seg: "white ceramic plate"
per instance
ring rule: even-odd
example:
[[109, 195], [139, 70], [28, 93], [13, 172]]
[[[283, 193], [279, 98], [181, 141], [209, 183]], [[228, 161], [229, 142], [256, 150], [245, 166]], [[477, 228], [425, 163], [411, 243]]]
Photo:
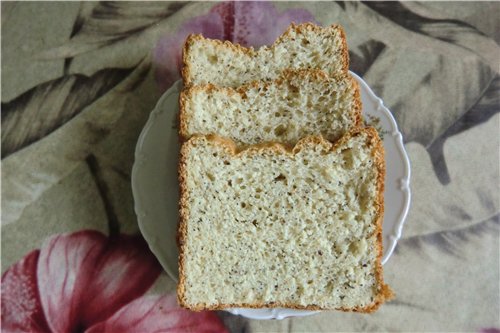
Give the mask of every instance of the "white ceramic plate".
[[[180, 148], [176, 126], [179, 93], [183, 85], [179, 80], [160, 98], [140, 136], [135, 150], [135, 161], [132, 172], [132, 187], [139, 227], [150, 248], [166, 271], [174, 280], [178, 280], [178, 251], [176, 241], [177, 226], [179, 221], [178, 210], [179, 189], [177, 177], [178, 157]], [[386, 155], [385, 209], [383, 227], [383, 235], [384, 249], [383, 264], [387, 262], [401, 235], [403, 224], [409, 208], [410, 198], [410, 190], [409, 186], [410, 172], [409, 160], [403, 145], [401, 134], [391, 113], [363, 80], [355, 74], [351, 73], [360, 83], [364, 117], [368, 120], [379, 119], [377, 127], [384, 132], [383, 139]], [[281, 319], [292, 316], [305, 316], [319, 312], [287, 309], [237, 309], [227, 310], [232, 313], [255, 319]]]

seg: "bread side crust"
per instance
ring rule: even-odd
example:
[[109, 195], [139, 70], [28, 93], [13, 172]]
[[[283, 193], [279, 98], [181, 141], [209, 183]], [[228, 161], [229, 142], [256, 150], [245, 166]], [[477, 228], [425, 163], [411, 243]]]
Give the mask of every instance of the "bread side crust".
[[192, 96], [196, 91], [196, 85], [191, 88], [184, 87], [181, 92], [179, 96], [179, 112], [178, 116], [179, 122], [179, 129], [178, 131], [180, 142], [183, 142], [188, 139], [187, 128], [189, 113], [186, 111], [188, 107], [189, 102], [192, 98]]
[[[349, 312], [371, 313], [377, 310], [384, 302], [393, 298], [394, 294], [388, 285], [384, 284], [382, 266], [381, 262], [383, 253], [382, 240], [382, 225], [384, 209], [384, 191], [385, 163], [383, 146], [376, 130], [371, 127], [354, 129], [333, 144], [320, 136], [311, 136], [301, 139], [292, 149], [279, 143], [265, 143], [254, 145], [239, 151], [237, 146], [232, 140], [215, 135], [202, 136], [197, 134], [182, 145], [179, 169], [180, 197], [180, 220], [178, 236], [179, 250], [179, 282], [177, 288], [177, 295], [179, 306], [195, 311], [208, 310], [219, 310], [236, 307], [253, 308], [286, 308], [306, 310], [337, 310]], [[185, 294], [184, 253], [187, 231], [188, 207], [187, 209], [188, 195], [186, 187], [186, 159], [190, 148], [205, 140], [224, 147], [227, 152], [235, 157], [241, 155], [253, 156], [267, 152], [285, 154], [292, 156], [311, 145], [321, 145], [330, 151], [334, 151], [352, 138], [353, 137], [366, 133], [371, 146], [374, 163], [378, 171], [377, 186], [378, 195], [375, 204], [377, 211], [375, 218], [377, 245], [377, 256], [375, 270], [378, 291], [372, 304], [365, 307], [343, 308], [326, 308], [313, 304], [305, 306], [293, 303], [270, 302], [252, 303], [240, 303], [209, 305], [205, 303], [189, 304], [186, 300]]]
[[350, 61], [348, 50], [347, 40], [345, 32], [342, 26], [338, 25], [337, 24], [337, 29], [341, 30], [340, 31], [341, 36], [343, 45], [342, 62], [344, 72], [346, 72], [347, 73], [349, 69]]
[[221, 92], [231, 96], [239, 93], [243, 98], [250, 89], [262, 87], [266, 88], [272, 85], [278, 85], [296, 78], [301, 79], [312, 76], [312, 80], [321, 81], [350, 80], [354, 88], [354, 106], [351, 112], [351, 119], [353, 124], [352, 128], [360, 127], [362, 123], [362, 106], [360, 94], [360, 88], [356, 79], [351, 74], [343, 75], [337, 75], [333, 77], [329, 77], [326, 73], [321, 70], [315, 69], [286, 69], [278, 78], [271, 81], [252, 81], [246, 84], [236, 88], [228, 87], [222, 87], [211, 84], [197, 85], [190, 86], [183, 89], [179, 97], [179, 103], [180, 107], [179, 114], [179, 133], [183, 141], [189, 139], [188, 128], [188, 123], [191, 115], [187, 110], [193, 95], [202, 92], [209, 94], [213, 92]]
[[[221, 40], [205, 38], [200, 34], [190, 34], [185, 41], [182, 51], [182, 60], [183, 66], [181, 71], [181, 75], [185, 86], [188, 87], [192, 85], [192, 76], [191, 65], [188, 60], [188, 56], [192, 44], [198, 41], [204, 41], [211, 44], [216, 48], [229, 49], [236, 53], [244, 54], [250, 57], [254, 57], [257, 53], [253, 47], [244, 47], [239, 44]], [[327, 27], [321, 27], [309, 22], [296, 25], [298, 24], [292, 23], [284, 33], [278, 37], [276, 41], [269, 46], [262, 46], [262, 49], [272, 49], [281, 43], [285, 42], [290, 39], [293, 32], [301, 34], [305, 31], [312, 31], [318, 33], [324, 31], [339, 31], [342, 41], [342, 66], [344, 74], [347, 74], [349, 67], [349, 58], [347, 42], [345, 32], [341, 25], [333, 24]]]
[[189, 148], [188, 143], [183, 143], [180, 152], [180, 157], [178, 169], [178, 175], [180, 191], [179, 212], [180, 217], [178, 230], [176, 239], [179, 250], [179, 279], [177, 287], [177, 303], [183, 307], [188, 308], [189, 304], [185, 300], [185, 291], [184, 256], [185, 240], [187, 237], [187, 230], [186, 223], [188, 216], [187, 202], [188, 198], [186, 187], [186, 161], [187, 151]]
[[354, 128], [359, 128], [363, 126], [362, 108], [362, 104], [360, 91], [360, 86], [358, 82], [352, 75], [348, 74], [350, 78], [352, 83], [355, 87], [355, 91], [354, 96], [355, 103], [354, 107], [352, 111], [352, 118], [354, 121]]
[[386, 169], [385, 162], [385, 152], [382, 141], [379, 136], [375, 128], [371, 127], [363, 128], [369, 135], [370, 142], [373, 147], [372, 152], [372, 156], [375, 164], [378, 170], [377, 185], [377, 199], [374, 204], [377, 206], [376, 225], [377, 249], [378, 251], [375, 272], [379, 290], [374, 300], [373, 304], [361, 309], [359, 312], [371, 313], [375, 311], [386, 301], [394, 298], [395, 296], [389, 286], [384, 283], [382, 263], [383, 250], [382, 229], [384, 210], [384, 194]]

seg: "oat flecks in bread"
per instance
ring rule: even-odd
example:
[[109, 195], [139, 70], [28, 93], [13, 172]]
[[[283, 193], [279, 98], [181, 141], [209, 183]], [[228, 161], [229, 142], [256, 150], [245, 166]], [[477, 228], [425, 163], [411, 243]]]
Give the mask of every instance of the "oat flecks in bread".
[[383, 282], [381, 262], [382, 251], [381, 222], [383, 214], [384, 158], [380, 140], [373, 127], [355, 130], [333, 144], [318, 136], [303, 138], [291, 151], [280, 144], [261, 144], [238, 152], [233, 141], [214, 136], [194, 136], [184, 144], [181, 153], [180, 175], [181, 191], [180, 255], [180, 280], [178, 286], [178, 300], [182, 306], [193, 310], [220, 309], [231, 307], [284, 307], [302, 309], [337, 309], [347, 311], [372, 312], [383, 302], [392, 297], [392, 292]]
[[255, 80], [277, 78], [283, 70], [305, 68], [324, 70], [328, 75], [347, 74], [349, 64], [348, 51], [344, 32], [341, 26], [335, 25], [323, 28], [310, 23], [305, 23], [298, 25], [292, 24], [286, 32], [276, 40], [274, 44], [268, 47], [264, 46], [256, 50], [217, 40], [206, 39], [200, 35], [190, 35], [187, 39], [183, 49], [183, 65], [182, 76], [186, 86], [211, 83], [216, 85], [236, 87]]
[[195, 134], [215, 134], [233, 139], [238, 145], [248, 145], [272, 141], [293, 145], [307, 135], [321, 135], [333, 142], [353, 128], [359, 126], [361, 121], [361, 106], [358, 83], [351, 75], [343, 75], [330, 78], [324, 72], [317, 70], [287, 70], [279, 78], [269, 82], [255, 81], [239, 88], [219, 87], [209, 84], [188, 88], [180, 94], [180, 134], [186, 139]]

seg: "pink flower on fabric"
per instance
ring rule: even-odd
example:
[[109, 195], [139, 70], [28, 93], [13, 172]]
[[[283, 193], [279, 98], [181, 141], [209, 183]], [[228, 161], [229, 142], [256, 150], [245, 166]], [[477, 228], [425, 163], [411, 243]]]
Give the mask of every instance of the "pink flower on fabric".
[[1, 324], [2, 332], [112, 332], [227, 332], [214, 312], [193, 313], [178, 307], [175, 295], [161, 296], [143, 296], [159, 276], [161, 268], [141, 237], [122, 235], [112, 239], [96, 231], [82, 231], [76, 233], [59, 235], [47, 240], [40, 250], [33, 251], [7, 270], [2, 277], [2, 287]]
[[312, 14], [304, 9], [290, 9], [280, 13], [271, 3], [257, 1], [223, 2], [216, 5], [205, 15], [194, 17], [184, 23], [175, 34], [165, 36], [159, 39], [153, 53], [153, 58], [156, 68], [155, 74], [157, 82], [161, 90], [165, 90], [180, 77], [182, 46], [187, 36], [191, 33], [203, 34], [204, 37], [215, 39], [226, 40], [246, 46], [258, 47], [271, 44], [283, 33], [292, 22], [296, 23], [311, 22], [317, 23]]

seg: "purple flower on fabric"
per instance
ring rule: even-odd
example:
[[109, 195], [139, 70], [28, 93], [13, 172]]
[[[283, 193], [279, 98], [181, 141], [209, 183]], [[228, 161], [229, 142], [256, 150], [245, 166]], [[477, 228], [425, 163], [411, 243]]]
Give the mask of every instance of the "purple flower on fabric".
[[248, 47], [258, 47], [272, 44], [278, 36], [282, 34], [292, 22], [297, 23], [312, 22], [317, 23], [312, 14], [304, 9], [291, 9], [279, 12], [272, 3], [253, 1], [251, 2], [223, 2], [216, 5], [205, 15], [194, 17], [184, 23], [176, 33], [165, 36], [159, 39], [153, 53], [153, 59], [156, 68], [155, 75], [157, 83], [162, 91], [166, 90], [173, 82], [180, 78], [182, 47], [187, 36], [192, 33], [203, 34], [204, 37], [215, 39], [226, 40]]

